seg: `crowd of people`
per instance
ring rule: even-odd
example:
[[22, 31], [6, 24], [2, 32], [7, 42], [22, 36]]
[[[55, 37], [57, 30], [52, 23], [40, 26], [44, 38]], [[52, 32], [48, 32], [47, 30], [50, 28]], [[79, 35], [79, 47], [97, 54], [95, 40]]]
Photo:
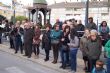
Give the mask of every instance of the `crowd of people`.
[[[54, 51], [53, 52], [53, 59], [52, 63], [55, 64], [57, 63], [59, 58], [58, 59], [59, 55], [61, 59], [61, 64], [60, 68], [65, 69], [68, 67], [72, 68], [71, 69], [71, 72], [73, 73], [77, 72], [77, 54], [79, 49], [82, 53], [82, 55], [84, 62], [84, 70], [85, 72], [96, 73], [110, 73], [110, 47], [109, 32], [109, 28], [106, 21], [102, 21], [101, 25], [98, 27], [97, 26], [93, 21], [93, 18], [91, 17], [89, 18], [89, 22], [87, 25], [83, 25], [80, 19], [79, 21], [78, 21], [74, 19], [67, 20], [64, 22], [60, 22], [57, 18], [57, 21], [53, 27], [48, 23], [49, 24], [45, 24], [45, 30], [43, 33], [42, 31], [39, 25], [40, 24], [34, 24], [28, 20], [26, 19], [23, 21], [22, 22], [18, 21], [13, 25], [12, 23], [8, 23], [8, 21], [6, 20], [1, 22], [0, 25], [5, 24], [5, 26], [4, 28], [0, 28], [0, 43], [3, 43], [1, 42], [2, 34], [5, 32], [9, 32], [8, 37], [9, 35], [10, 43], [10, 48], [14, 49], [15, 51], [15, 55], [19, 51], [25, 56], [29, 58], [31, 58], [33, 52], [35, 56], [35, 58], [39, 59], [40, 49], [46, 50], [45, 51], [45, 57], [44, 61], [49, 61], [50, 54], [50, 50]], [[102, 45], [105, 49], [104, 55], [107, 59], [106, 64], [107, 69], [104, 68], [104, 62], [100, 60], [100, 58], [102, 51]], [[97, 29], [99, 28], [99, 30]]]

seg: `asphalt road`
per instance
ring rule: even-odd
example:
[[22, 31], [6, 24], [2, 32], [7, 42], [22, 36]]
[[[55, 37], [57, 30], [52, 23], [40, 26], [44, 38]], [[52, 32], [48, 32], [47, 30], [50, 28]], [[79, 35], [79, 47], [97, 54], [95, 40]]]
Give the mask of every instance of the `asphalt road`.
[[9, 54], [4, 52], [0, 51], [0, 73], [62, 73], [55, 70], [50, 69], [39, 64], [31, 62], [32, 61], [28, 61], [24, 59], [22, 59], [20, 58]]

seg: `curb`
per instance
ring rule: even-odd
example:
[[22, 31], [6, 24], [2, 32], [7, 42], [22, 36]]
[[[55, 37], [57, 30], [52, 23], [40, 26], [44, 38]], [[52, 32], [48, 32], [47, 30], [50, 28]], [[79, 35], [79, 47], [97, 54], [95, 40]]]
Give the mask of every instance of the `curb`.
[[[45, 65], [38, 62], [36, 62], [34, 58], [30, 58], [30, 59], [26, 57], [24, 57], [21, 55], [16, 54], [6, 51], [2, 49], [0, 49], [0, 51], [4, 52], [9, 54], [20, 58], [25, 60], [30, 61], [34, 63], [36, 63], [43, 66], [48, 68], [51, 69], [55, 70], [62, 73], [68, 73], [68, 71], [65, 71], [60, 69], [56, 69]], [[0, 46], [5, 47], [7, 48], [8, 47], [4, 45], [0, 45]]]
[[[45, 64], [44, 66], [44, 64], [34, 60], [37, 60], [33, 58], [28, 59], [30, 58], [24, 57], [20, 54], [15, 54], [10, 51], [5, 50], [1, 49], [0, 50], [0, 51], [8, 53], [11, 55], [16, 56], [22, 59], [33, 62], [34, 63], [36, 63], [43, 66], [48, 68], [51, 69], [55, 70], [62, 73], [69, 73], [71, 71], [62, 69], [61, 70], [58, 66], [58, 70], [57, 68], [49, 67], [49, 66]], [[9, 46], [4, 44], [0, 44], [0, 46], [1, 46], [7, 49], [9, 48]], [[78, 61], [82, 63], [82, 60], [81, 59], [77, 59]], [[84, 73], [82, 72], [78, 72], [80, 71], [76, 72], [77, 73]], [[40, 55], [44, 55], [43, 56], [45, 55], [41, 53]], [[52, 64], [52, 66], [53, 66], [53, 65]]]

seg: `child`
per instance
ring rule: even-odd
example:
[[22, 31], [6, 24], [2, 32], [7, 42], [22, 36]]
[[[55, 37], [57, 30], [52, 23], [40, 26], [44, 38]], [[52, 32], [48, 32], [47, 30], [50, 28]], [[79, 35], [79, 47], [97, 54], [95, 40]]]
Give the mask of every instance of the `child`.
[[107, 73], [106, 69], [103, 68], [104, 63], [102, 62], [104, 61], [98, 61], [96, 62], [96, 66], [93, 70], [92, 73]]

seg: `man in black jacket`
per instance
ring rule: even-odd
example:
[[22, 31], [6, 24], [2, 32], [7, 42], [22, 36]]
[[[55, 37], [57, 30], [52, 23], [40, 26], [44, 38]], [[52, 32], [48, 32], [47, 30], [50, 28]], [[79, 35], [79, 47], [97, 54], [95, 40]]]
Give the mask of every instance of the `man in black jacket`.
[[25, 25], [24, 34], [24, 44], [25, 56], [29, 56], [27, 57], [30, 58], [32, 53], [32, 45], [33, 41], [34, 31], [32, 27], [31, 29], [31, 25], [29, 22], [24, 24]]

